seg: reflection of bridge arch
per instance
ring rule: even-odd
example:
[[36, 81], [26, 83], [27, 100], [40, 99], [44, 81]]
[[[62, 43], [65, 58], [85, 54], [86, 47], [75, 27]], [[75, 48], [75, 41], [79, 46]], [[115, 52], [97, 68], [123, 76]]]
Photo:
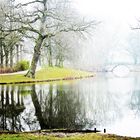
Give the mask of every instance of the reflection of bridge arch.
[[128, 65], [122, 64], [118, 64], [114, 66], [111, 71], [112, 73], [117, 67], [121, 67], [121, 66], [125, 68], [126, 67], [130, 72], [130, 69]]

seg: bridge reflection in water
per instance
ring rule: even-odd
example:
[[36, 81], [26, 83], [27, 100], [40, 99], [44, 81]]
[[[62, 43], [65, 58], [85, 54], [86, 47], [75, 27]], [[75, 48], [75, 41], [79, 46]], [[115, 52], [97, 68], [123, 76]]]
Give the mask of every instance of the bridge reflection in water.
[[128, 76], [130, 71], [129, 67], [128, 67], [124, 65], [118, 65], [114, 67], [112, 71], [114, 75], [120, 77], [124, 77]]

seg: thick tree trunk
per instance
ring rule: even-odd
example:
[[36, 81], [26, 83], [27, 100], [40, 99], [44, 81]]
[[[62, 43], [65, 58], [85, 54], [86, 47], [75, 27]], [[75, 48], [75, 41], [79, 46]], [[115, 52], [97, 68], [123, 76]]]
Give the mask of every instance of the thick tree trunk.
[[11, 46], [10, 51], [10, 66], [12, 69], [13, 65], [13, 46]]
[[56, 59], [56, 63], [55, 66], [60, 67], [62, 68], [63, 66], [64, 59], [63, 58], [60, 53], [59, 55]]
[[3, 69], [4, 65], [4, 59], [3, 48], [1, 44], [0, 49], [0, 67], [2, 67]]
[[9, 59], [8, 58], [9, 54], [7, 52], [5, 55], [5, 66], [8, 67], [8, 65]]
[[52, 50], [51, 45], [49, 45], [48, 50], [48, 66], [52, 67], [53, 66], [52, 57]]
[[5, 66], [8, 67], [9, 59], [9, 51], [6, 45], [4, 45], [3, 48], [4, 54]]
[[63, 60], [59, 60], [59, 67], [63, 68]]
[[19, 53], [19, 45], [16, 45], [16, 56], [17, 54], [16, 59], [17, 59], [16, 61], [18, 64], [19, 60], [19, 56], [20, 58]]
[[36, 43], [35, 47], [34, 48], [34, 52], [31, 64], [31, 66], [26, 75], [25, 74], [26, 77], [35, 78], [35, 73], [38, 61], [39, 61], [39, 59], [41, 51], [41, 47], [44, 39], [43, 36], [40, 35], [37, 40]]
[[[38, 39], [36, 40], [36, 44], [34, 48], [34, 52], [32, 60], [30, 69], [29, 70], [25, 76], [27, 77], [34, 78], [35, 78], [35, 75], [37, 64], [39, 60], [39, 58], [41, 54], [41, 49], [43, 42], [46, 37], [43, 35], [46, 34], [45, 31], [46, 33], [45, 28], [46, 28], [45, 25], [46, 18], [46, 14], [43, 14], [42, 18], [41, 19], [40, 32], [39, 30], [40, 34], [38, 35]], [[44, 9], [43, 7], [43, 11], [44, 13], [47, 9], [47, 5], [46, 7], [47, 1], [45, 0], [43, 1], [43, 5]]]

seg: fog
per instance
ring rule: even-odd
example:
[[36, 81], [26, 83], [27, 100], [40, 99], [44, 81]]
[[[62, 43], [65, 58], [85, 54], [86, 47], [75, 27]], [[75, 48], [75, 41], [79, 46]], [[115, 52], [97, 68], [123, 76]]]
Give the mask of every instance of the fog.
[[[98, 24], [96, 28], [93, 32], [93, 36], [90, 36], [90, 39], [86, 40], [83, 45], [82, 41], [81, 43], [84, 47], [81, 50], [83, 51], [79, 53], [82, 54], [82, 59], [78, 60], [88, 68], [92, 66], [96, 67], [107, 64], [114, 63], [127, 63], [134, 64], [135, 59], [134, 56], [140, 47], [138, 44], [139, 31], [137, 30], [133, 30], [130, 28], [137, 27], [138, 27], [138, 22], [140, 15], [139, 16], [140, 11], [139, 7], [140, 1], [136, 0], [135, 1], [131, 0], [105, 0], [107, 1], [99, 0], [74, 0], [76, 9], [77, 9], [80, 14], [85, 16], [86, 18], [95, 19], [101, 23], [99, 24]], [[131, 40], [133, 40], [133, 43], [131, 43]]]

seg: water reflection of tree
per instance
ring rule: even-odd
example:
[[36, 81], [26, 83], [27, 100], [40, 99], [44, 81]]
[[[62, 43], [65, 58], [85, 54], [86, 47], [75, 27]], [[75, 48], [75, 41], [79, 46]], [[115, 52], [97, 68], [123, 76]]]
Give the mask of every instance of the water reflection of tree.
[[[85, 118], [85, 114], [84, 111], [81, 110], [81, 103], [75, 93], [69, 88], [64, 89], [65, 86], [61, 85], [57, 86], [56, 87], [50, 84], [49, 87], [49, 91], [47, 94], [47, 90], [43, 89], [40, 89], [39, 94], [39, 96], [38, 95], [35, 85], [31, 87], [34, 89], [32, 89], [33, 93], [31, 94], [33, 103], [35, 108], [35, 114], [37, 117], [41, 127], [41, 129], [48, 128], [63, 128], [80, 129], [84, 128], [84, 127], [88, 122], [89, 121]], [[45, 96], [44, 96], [42, 101], [39, 103], [39, 97], [41, 97], [43, 97], [40, 94], [42, 94], [45, 93]]]
[[35, 85], [32, 85], [32, 91], [31, 95], [32, 99], [35, 109], [35, 114], [40, 124], [41, 129], [47, 128], [47, 122], [46, 124], [45, 120], [42, 115], [41, 106], [38, 100], [38, 97], [36, 91]]
[[23, 102], [23, 100], [19, 93], [19, 90], [16, 90], [14, 86], [10, 86], [10, 85], [8, 86], [1, 86], [0, 89], [0, 129], [5, 130], [10, 130], [14, 131], [14, 130], [18, 131], [22, 129], [21, 126], [20, 118], [20, 114], [25, 108]]
[[134, 86], [131, 98], [130, 103], [130, 107], [135, 113], [135, 115], [140, 115], [140, 90], [139, 85], [140, 81], [140, 77], [137, 73], [133, 73], [134, 81]]
[[131, 99], [131, 105], [130, 103], [131, 109], [135, 111], [136, 115], [140, 115], [140, 90], [137, 90], [133, 92]]

